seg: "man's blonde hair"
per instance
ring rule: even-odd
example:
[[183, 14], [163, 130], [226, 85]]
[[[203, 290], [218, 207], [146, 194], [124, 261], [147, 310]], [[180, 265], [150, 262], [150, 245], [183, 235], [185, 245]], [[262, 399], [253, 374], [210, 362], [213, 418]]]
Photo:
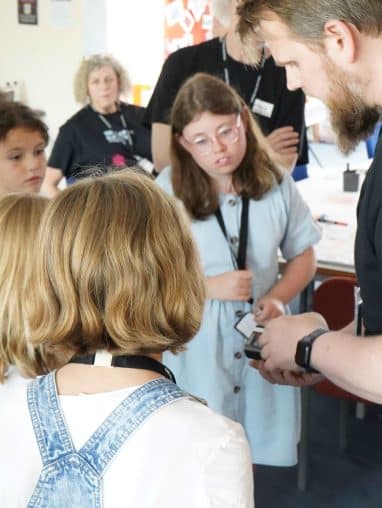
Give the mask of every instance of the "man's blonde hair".
[[152, 354], [168, 350], [174, 352], [182, 351], [185, 345], [197, 332], [200, 326], [205, 294], [204, 280], [186, 217], [175, 200], [167, 195], [148, 177], [130, 170], [92, 179], [86, 179], [64, 190], [49, 205], [43, 221], [38, 242], [41, 253], [31, 280], [28, 307], [31, 342], [36, 345], [43, 345], [47, 354], [72, 356], [91, 353], [104, 348], [115, 354]]
[[34, 351], [27, 341], [27, 327], [25, 317], [25, 291], [28, 279], [35, 266], [38, 255], [38, 245], [36, 241], [39, 227], [43, 213], [48, 203], [47, 199], [36, 195], [20, 193], [6, 195], [0, 199], [0, 341], [0, 383], [4, 382], [5, 375], [10, 365], [15, 365], [23, 375], [33, 377], [46, 371], [39, 351]]
[[96, 54], [83, 58], [74, 78], [74, 94], [76, 101], [82, 104], [86, 104], [88, 101], [88, 85], [90, 73], [96, 69], [107, 66], [111, 67], [114, 71], [117, 77], [119, 85], [119, 90], [120, 94], [125, 94], [129, 92], [131, 88], [131, 84], [130, 79], [126, 71], [119, 61], [110, 55]]
[[253, 38], [253, 29], [256, 29], [266, 13], [272, 12], [277, 15], [284, 24], [299, 38], [309, 43], [321, 44], [324, 34], [324, 27], [327, 22], [334, 19], [341, 20], [354, 25], [361, 32], [373, 36], [379, 36], [382, 32], [382, 0], [240, 0], [237, 11], [239, 17], [238, 30], [243, 41], [250, 45]]

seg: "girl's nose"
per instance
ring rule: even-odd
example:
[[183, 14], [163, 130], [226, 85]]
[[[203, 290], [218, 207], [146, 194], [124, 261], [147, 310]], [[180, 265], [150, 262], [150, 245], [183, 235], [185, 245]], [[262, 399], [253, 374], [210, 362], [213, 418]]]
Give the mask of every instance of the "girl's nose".
[[220, 140], [219, 136], [213, 136], [210, 141], [211, 142], [212, 150], [214, 153], [219, 152], [225, 149], [225, 144]]

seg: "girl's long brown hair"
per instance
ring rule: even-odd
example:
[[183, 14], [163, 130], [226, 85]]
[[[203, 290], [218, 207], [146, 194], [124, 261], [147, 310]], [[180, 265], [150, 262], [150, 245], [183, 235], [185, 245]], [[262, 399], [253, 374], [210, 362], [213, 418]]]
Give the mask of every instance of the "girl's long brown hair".
[[246, 134], [247, 148], [243, 161], [233, 174], [233, 186], [240, 195], [258, 200], [276, 184], [282, 182], [282, 172], [271, 160], [266, 140], [247, 107], [237, 93], [218, 78], [202, 73], [197, 73], [183, 84], [176, 97], [171, 114], [172, 139], [171, 145], [172, 181], [175, 194], [184, 204], [192, 218], [202, 220], [214, 213], [218, 207], [218, 195], [209, 176], [200, 168], [191, 155], [179, 142], [179, 138], [185, 127], [199, 115], [205, 112], [209, 112], [217, 115], [240, 114], [246, 127]]

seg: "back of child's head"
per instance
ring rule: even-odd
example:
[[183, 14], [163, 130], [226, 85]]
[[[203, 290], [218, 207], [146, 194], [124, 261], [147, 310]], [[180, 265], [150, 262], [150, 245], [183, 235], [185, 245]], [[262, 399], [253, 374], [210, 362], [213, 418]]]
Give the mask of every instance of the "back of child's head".
[[48, 202], [46, 198], [37, 195], [24, 193], [3, 195], [0, 199], [0, 341], [0, 383], [4, 381], [9, 365], [15, 365], [22, 374], [33, 377], [45, 371], [40, 354], [28, 345], [27, 338], [27, 328], [24, 311], [25, 300], [24, 293], [28, 278], [35, 265], [38, 254], [37, 235], [41, 219]]
[[4, 141], [10, 131], [17, 128], [21, 128], [32, 131], [36, 131], [40, 133], [46, 145], [48, 144], [49, 139], [47, 126], [39, 117], [37, 113], [23, 103], [19, 102], [7, 101], [0, 97], [0, 142]]
[[173, 352], [181, 351], [199, 329], [204, 305], [204, 285], [196, 249], [185, 217], [176, 201], [167, 195], [147, 176], [130, 170], [100, 177], [84, 179], [63, 191], [51, 201], [44, 215], [39, 233], [39, 256], [28, 285], [28, 320], [31, 343], [43, 345], [45, 353], [57, 358], [92, 353], [101, 348], [117, 354], [152, 354], [169, 350]]

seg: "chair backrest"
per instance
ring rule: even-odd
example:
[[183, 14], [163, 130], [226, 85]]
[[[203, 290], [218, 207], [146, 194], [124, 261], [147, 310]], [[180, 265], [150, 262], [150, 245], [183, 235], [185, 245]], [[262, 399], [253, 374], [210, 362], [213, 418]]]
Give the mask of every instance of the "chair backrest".
[[352, 321], [354, 317], [354, 288], [357, 284], [356, 279], [351, 277], [338, 277], [329, 278], [323, 281], [318, 288], [314, 291], [313, 298], [313, 310], [322, 314], [331, 330], [339, 330]]
[[[338, 277], [325, 279], [318, 288], [314, 291], [312, 305], [313, 310], [320, 313], [326, 320], [331, 330], [339, 330], [351, 322], [354, 318], [354, 288], [357, 284], [356, 278], [350, 277]], [[329, 396], [352, 401], [367, 402], [363, 399], [348, 392], [338, 387], [328, 380], [325, 380], [318, 383], [314, 386], [315, 391]]]

